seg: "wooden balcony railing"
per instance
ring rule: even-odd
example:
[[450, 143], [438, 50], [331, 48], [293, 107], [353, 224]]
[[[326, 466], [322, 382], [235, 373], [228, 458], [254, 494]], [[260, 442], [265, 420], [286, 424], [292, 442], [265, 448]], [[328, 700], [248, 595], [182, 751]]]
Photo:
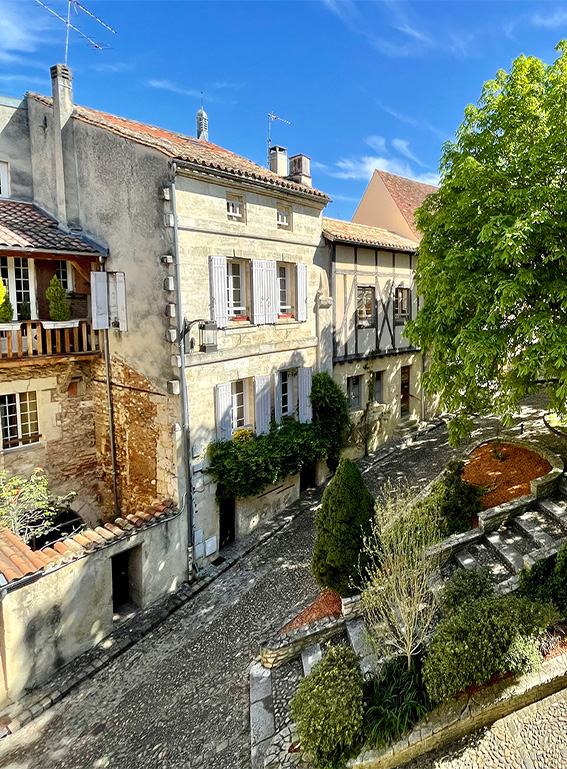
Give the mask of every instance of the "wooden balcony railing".
[[34, 320], [11, 324], [11, 329], [6, 329], [5, 324], [0, 325], [0, 360], [11, 359], [25, 359], [52, 356], [77, 355], [94, 354], [100, 351], [99, 335], [97, 331], [93, 330], [91, 320], [81, 320], [74, 327], [70, 321], [68, 326], [52, 328], [45, 328], [42, 321]]

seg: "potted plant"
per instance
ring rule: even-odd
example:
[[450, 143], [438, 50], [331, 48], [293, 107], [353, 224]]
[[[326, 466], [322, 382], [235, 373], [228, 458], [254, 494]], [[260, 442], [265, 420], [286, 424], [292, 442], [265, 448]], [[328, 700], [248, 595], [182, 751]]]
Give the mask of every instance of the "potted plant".
[[42, 321], [42, 325], [47, 329], [52, 329], [70, 327], [78, 327], [80, 321], [76, 320], [71, 320], [71, 310], [66, 298], [66, 293], [58, 277], [54, 275], [46, 291], [46, 298], [49, 303], [49, 309], [50, 321]]
[[19, 326], [18, 322], [13, 320], [13, 308], [9, 298], [9, 292], [1, 280], [0, 282], [0, 331], [9, 331]]

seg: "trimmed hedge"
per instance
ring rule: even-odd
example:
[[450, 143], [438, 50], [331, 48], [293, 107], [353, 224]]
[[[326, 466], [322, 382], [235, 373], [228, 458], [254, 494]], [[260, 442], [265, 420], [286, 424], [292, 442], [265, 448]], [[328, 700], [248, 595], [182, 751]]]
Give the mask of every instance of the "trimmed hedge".
[[473, 516], [479, 513], [481, 509], [480, 497], [483, 491], [478, 487], [468, 483], [461, 478], [465, 462], [455, 459], [448, 462], [443, 476], [434, 483], [428, 496], [416, 504], [427, 507], [431, 506], [442, 521], [443, 533], [445, 537], [470, 530]]
[[479, 599], [494, 594], [495, 580], [488, 566], [470, 570], [460, 569], [455, 572], [451, 579], [447, 581], [440, 592], [439, 601], [444, 615], [450, 614]]
[[520, 571], [518, 593], [534, 601], [553, 602], [564, 617], [567, 611], [567, 545], [564, 545], [558, 553], [536, 562], [532, 567], [525, 567]]

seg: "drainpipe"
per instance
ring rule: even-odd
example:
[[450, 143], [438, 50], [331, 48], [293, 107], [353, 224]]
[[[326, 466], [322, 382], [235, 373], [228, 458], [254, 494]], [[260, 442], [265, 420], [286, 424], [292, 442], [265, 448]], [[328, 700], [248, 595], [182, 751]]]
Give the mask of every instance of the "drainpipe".
[[425, 421], [425, 395], [423, 387], [423, 376], [425, 369], [425, 352], [422, 348], [421, 357], [421, 422], [424, 423]]
[[[116, 452], [115, 443], [114, 415], [112, 395], [109, 339], [108, 328], [102, 330], [104, 345], [104, 350], [106, 381], [107, 399], [109, 418], [109, 430], [112, 476], [113, 490], [114, 512], [118, 517], [120, 514], [117, 480]], [[99, 257], [99, 261], [101, 265], [101, 271], [105, 273], [105, 263], [106, 257]]]
[[194, 566], [194, 522], [195, 516], [193, 490], [193, 482], [190, 449], [189, 411], [185, 362], [185, 340], [184, 315], [182, 311], [181, 279], [179, 249], [179, 238], [178, 221], [176, 207], [176, 178], [177, 164], [173, 161], [172, 166], [173, 179], [171, 187], [171, 204], [174, 226], [174, 254], [175, 288], [177, 311], [177, 338], [179, 346], [180, 362], [180, 386], [182, 421], [182, 438], [183, 460], [186, 484], [185, 497], [188, 509], [189, 539], [189, 555], [191, 562], [191, 570]]

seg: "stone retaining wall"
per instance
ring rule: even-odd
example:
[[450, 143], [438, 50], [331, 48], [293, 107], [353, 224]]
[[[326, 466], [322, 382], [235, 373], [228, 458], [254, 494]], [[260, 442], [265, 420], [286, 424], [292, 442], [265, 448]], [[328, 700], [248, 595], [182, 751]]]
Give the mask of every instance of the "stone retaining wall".
[[268, 669], [277, 668], [300, 653], [304, 649], [314, 643], [320, 643], [328, 639], [343, 629], [345, 625], [344, 617], [335, 618], [327, 617], [281, 634], [279, 633], [269, 640], [260, 643], [260, 659], [263, 666]]

